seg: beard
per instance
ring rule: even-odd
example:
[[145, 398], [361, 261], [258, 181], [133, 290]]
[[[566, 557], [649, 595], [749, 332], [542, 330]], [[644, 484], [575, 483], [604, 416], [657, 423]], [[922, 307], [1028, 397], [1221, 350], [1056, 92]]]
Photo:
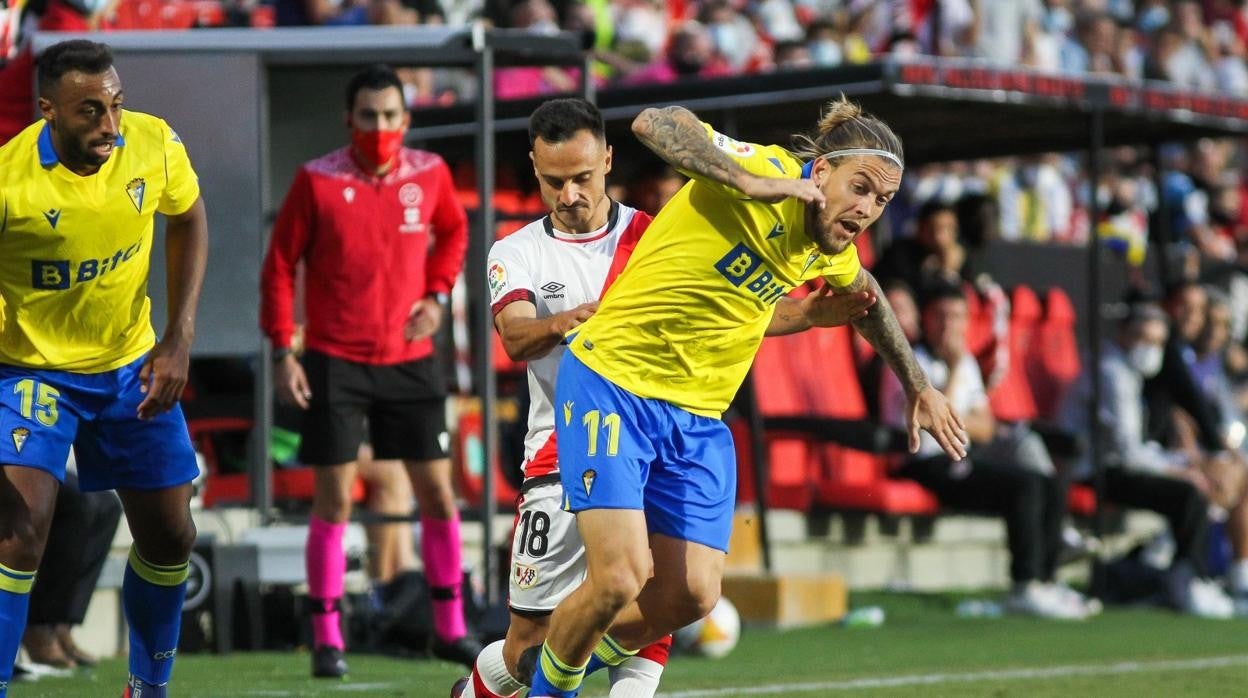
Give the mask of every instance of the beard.
[[810, 236], [822, 254], [832, 256], [842, 253], [851, 245], [853, 240], [841, 237], [836, 230], [836, 220], [825, 210], [820, 212], [813, 206], [808, 205], [806, 209], [807, 228], [810, 232]]

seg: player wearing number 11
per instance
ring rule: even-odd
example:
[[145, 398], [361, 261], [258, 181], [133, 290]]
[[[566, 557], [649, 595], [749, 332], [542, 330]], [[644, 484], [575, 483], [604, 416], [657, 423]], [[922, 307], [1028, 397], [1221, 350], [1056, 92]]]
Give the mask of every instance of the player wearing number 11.
[[[122, 86], [107, 45], [76, 39], [47, 48], [38, 63], [39, 106], [44, 117], [0, 148], [0, 697], [4, 697], [26, 619], [29, 595], [47, 538], [57, 492], [73, 444], [82, 490], [117, 489], [134, 538], [123, 583], [123, 604], [130, 631], [130, 678], [125, 695], [162, 698], [171, 674], [195, 528], [189, 512], [190, 484], [199, 471], [178, 400], [186, 381], [195, 314], [207, 256], [207, 220], [196, 177], [180, 138], [159, 118], [122, 109]], [[163, 337], [158, 342], [152, 326], [147, 284], [156, 213], [165, 215], [169, 314]]]
[[[843, 99], [832, 103], [813, 137], [799, 138], [799, 151], [739, 142], [718, 133], [683, 107], [644, 110], [634, 121], [632, 130], [649, 149], [693, 178], [657, 215], [596, 312], [572, 333], [556, 379], [556, 437], [563, 488], [582, 535], [588, 570], [585, 582], [559, 604], [552, 615], [529, 696], [576, 697], [590, 658], [601, 641], [625, 655], [706, 614], [718, 599], [735, 498], [735, 457], [731, 438], [720, 417], [742, 381], [780, 299], [801, 282], [821, 277], [837, 293], [871, 291], [880, 299], [876, 307], [852, 323], [899, 376], [906, 391], [911, 448], [917, 448], [919, 428], [928, 430], [955, 460], [964, 457], [965, 430], [941, 393], [929, 385], [874, 278], [860, 266], [852, 240], [877, 219], [900, 185], [904, 164], [901, 143], [888, 126]], [[819, 356], [794, 356], [790, 360], [820, 362]], [[838, 390], [838, 385], [814, 386], [817, 390]]]

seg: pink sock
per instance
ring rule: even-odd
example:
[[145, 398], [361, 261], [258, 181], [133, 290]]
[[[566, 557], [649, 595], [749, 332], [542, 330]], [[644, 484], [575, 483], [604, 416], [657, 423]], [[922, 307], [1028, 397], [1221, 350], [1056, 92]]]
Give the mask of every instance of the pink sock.
[[454, 641], [466, 635], [467, 631], [464, 620], [462, 601], [460, 596], [462, 580], [460, 523], [457, 511], [451, 518], [444, 520], [421, 516], [421, 551], [426, 576], [433, 600], [434, 623], [437, 636], [444, 641]]
[[306, 545], [306, 568], [310, 601], [323, 612], [314, 612], [311, 617], [314, 635], [314, 646], [331, 646], [340, 649], [345, 648], [337, 605], [343, 594], [346, 563], [343, 547], [343, 538], [347, 523], [329, 523], [312, 515], [310, 519], [309, 533]]

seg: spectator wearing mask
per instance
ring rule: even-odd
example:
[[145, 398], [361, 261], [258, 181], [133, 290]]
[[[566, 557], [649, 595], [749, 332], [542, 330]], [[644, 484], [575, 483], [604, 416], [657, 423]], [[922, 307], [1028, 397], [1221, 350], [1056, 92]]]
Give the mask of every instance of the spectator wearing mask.
[[[944, 393], [965, 422], [971, 443], [970, 456], [953, 462], [930, 437], [925, 436], [916, 455], [908, 457], [894, 470], [894, 476], [914, 480], [935, 494], [944, 507], [989, 513], [1003, 517], [1007, 530], [1012, 588], [1006, 604], [1012, 612], [1059, 620], [1081, 620], [1096, 611], [1079, 593], [1053, 582], [1061, 542], [1065, 507], [1065, 491], [1057, 480], [1009, 461], [993, 460], [997, 429], [977, 362], [966, 347], [968, 308], [960, 287], [942, 286], [932, 290], [922, 306], [923, 341], [915, 348], [916, 359], [935, 387]], [[880, 395], [881, 422], [893, 427], [904, 426], [906, 398], [900, 382], [889, 372], [884, 372]]]
[[[1085, 371], [1060, 414], [1065, 428], [1076, 433], [1087, 432], [1092, 407], [1090, 370], [1100, 370], [1102, 395], [1096, 418], [1103, 432], [1104, 502], [1132, 508], [1140, 508], [1156, 512], [1166, 518], [1176, 546], [1168, 573], [1168, 602], [1177, 609], [1200, 617], [1229, 618], [1234, 612], [1232, 601], [1209, 580], [1205, 556], [1208, 502], [1194, 482], [1198, 473], [1186, 454], [1166, 449], [1146, 436], [1143, 394], [1144, 381], [1157, 376], [1161, 370], [1169, 331], [1166, 314], [1155, 304], [1135, 303], [1121, 322], [1115, 340], [1106, 344], [1098, 366], [1085, 361]], [[1086, 454], [1072, 465], [1072, 476], [1077, 480], [1089, 480], [1093, 477], [1091, 457]]]

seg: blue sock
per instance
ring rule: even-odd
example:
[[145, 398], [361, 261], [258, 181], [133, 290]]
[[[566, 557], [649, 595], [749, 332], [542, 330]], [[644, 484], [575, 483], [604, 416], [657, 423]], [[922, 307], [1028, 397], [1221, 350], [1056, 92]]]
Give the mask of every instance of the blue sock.
[[130, 626], [129, 638], [130, 642], [129, 664], [130, 674], [144, 683], [159, 687], [169, 681], [179, 637], [182, 606], [185, 595], [188, 563], [171, 566], [154, 565], [142, 559], [132, 545], [123, 584], [123, 599], [125, 614]]
[[123, 695], [123, 698], [168, 698], [167, 684], [154, 685], [146, 682], [132, 675], [128, 678], [127, 689]]
[[35, 577], [35, 571], [26, 572], [15, 570], [0, 563], [0, 698], [6, 696], [20, 642], [24, 631], [28, 612], [30, 593]]
[[547, 698], [576, 698], [579, 694], [586, 667], [574, 667], [558, 659], [544, 642], [528, 696]]

